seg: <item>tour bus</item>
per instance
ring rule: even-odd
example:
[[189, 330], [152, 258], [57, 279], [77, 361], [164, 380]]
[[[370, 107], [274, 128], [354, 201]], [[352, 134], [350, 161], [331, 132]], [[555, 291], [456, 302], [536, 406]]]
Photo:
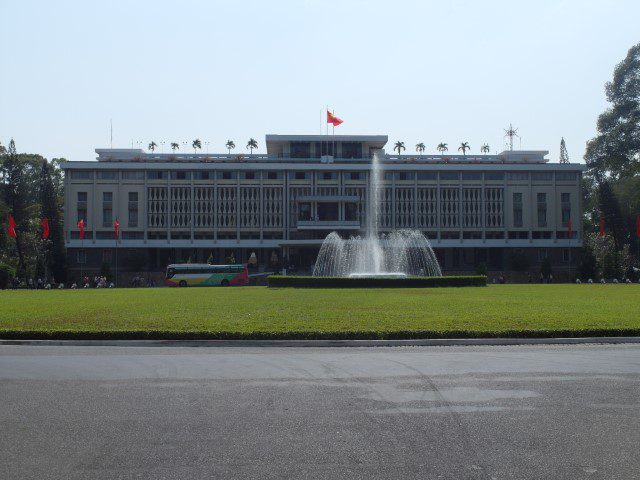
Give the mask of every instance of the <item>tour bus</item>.
[[249, 282], [247, 264], [220, 265], [197, 264], [169, 264], [166, 270], [165, 285], [170, 286], [184, 287], [191, 286], [236, 286], [247, 285]]

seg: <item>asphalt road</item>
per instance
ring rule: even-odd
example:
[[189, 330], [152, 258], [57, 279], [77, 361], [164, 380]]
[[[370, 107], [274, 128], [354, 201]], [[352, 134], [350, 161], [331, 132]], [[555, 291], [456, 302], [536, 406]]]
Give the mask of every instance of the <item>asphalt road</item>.
[[640, 479], [640, 345], [580, 346], [339, 348], [205, 348], [63, 347], [0, 346], [0, 479], [197, 479], [202, 478], [399, 479]]

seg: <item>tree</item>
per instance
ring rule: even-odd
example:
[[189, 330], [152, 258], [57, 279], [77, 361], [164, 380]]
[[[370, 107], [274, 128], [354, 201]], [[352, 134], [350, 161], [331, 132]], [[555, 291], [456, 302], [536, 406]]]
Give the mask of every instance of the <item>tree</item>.
[[171, 145], [171, 149], [175, 152], [176, 149], [179, 149], [179, 144], [176, 142], [172, 142]]
[[24, 235], [28, 230], [29, 226], [28, 209], [28, 200], [30, 196], [28, 181], [26, 177], [27, 169], [24, 159], [20, 157], [17, 153], [14, 140], [11, 139], [6, 153], [0, 166], [0, 172], [2, 176], [4, 202], [16, 221], [16, 230], [17, 236], [15, 240], [16, 250], [18, 261], [18, 270], [19, 274], [23, 274], [26, 269], [24, 245]]
[[394, 151], [397, 151], [399, 156], [403, 152], [401, 151], [406, 150], [404, 143], [405, 142], [399, 141], [395, 142]]
[[423, 154], [426, 149], [425, 144], [423, 143], [417, 143], [415, 147], [417, 152], [421, 154]]
[[597, 123], [598, 135], [588, 142], [585, 156], [585, 160], [588, 166], [588, 173], [600, 181], [608, 175], [615, 179], [640, 173], [640, 42], [629, 50], [626, 58], [615, 67], [613, 80], [605, 85], [606, 99], [612, 106], [599, 116]]
[[569, 158], [568, 153], [566, 148], [566, 144], [564, 139], [562, 136], [560, 146], [560, 154], [559, 163], [569, 163]]
[[258, 142], [254, 139], [252, 138], [251, 137], [247, 143], [247, 149], [250, 149], [250, 153], [252, 154], [253, 149], [257, 149], [258, 147]]
[[152, 152], [154, 152], [157, 145], [153, 140], [150, 144], [149, 142], [148, 149]]
[[63, 224], [61, 211], [61, 191], [56, 188], [53, 172], [56, 168], [45, 159], [42, 163], [40, 174], [40, 212], [41, 218], [47, 218], [49, 222], [50, 234], [48, 240], [42, 240], [43, 248], [42, 248], [46, 273], [53, 275], [56, 281], [64, 281], [66, 277], [66, 252], [64, 242]]
[[235, 149], [236, 145], [235, 144], [232, 140], [228, 140], [225, 145], [225, 146], [228, 150], [229, 154], [230, 154], [232, 149]]
[[468, 143], [469, 142], [462, 142], [458, 148], [458, 151], [462, 151], [463, 155], [465, 155], [467, 150], [471, 149]]
[[626, 242], [627, 238], [627, 231], [618, 200], [615, 195], [610, 182], [605, 180], [601, 182], [598, 188], [597, 193], [598, 208], [599, 214], [604, 220], [605, 227], [612, 235], [616, 249], [620, 250]]
[[482, 153], [486, 153], [485, 154], [490, 152], [490, 148], [488, 144], [484, 144], [483, 146], [482, 144], [481, 151]]
[[621, 259], [612, 236], [608, 234], [601, 236], [597, 233], [590, 233], [586, 238], [587, 245], [592, 252], [598, 269], [603, 278], [616, 278], [621, 275]]
[[438, 144], [437, 149], [439, 152], [443, 153], [447, 151], [448, 151], [448, 144], [442, 142]]
[[194, 139], [192, 143], [192, 148], [194, 149], [194, 153], [195, 153], [197, 149], [201, 149], [201, 141], [198, 139]]

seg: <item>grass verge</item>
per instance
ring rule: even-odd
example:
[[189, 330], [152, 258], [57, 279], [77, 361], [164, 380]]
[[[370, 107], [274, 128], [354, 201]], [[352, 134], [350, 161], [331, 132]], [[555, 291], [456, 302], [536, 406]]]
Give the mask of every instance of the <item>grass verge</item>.
[[640, 285], [491, 285], [486, 288], [390, 289], [279, 289], [260, 287], [228, 288], [84, 290], [76, 291], [0, 291], [0, 338], [63, 339], [362, 339], [603, 336], [640, 335]]

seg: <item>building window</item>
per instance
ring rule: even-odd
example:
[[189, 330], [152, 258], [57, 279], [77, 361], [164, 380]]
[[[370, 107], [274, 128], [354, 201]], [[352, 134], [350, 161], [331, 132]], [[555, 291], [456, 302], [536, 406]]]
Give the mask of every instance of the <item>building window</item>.
[[414, 172], [396, 172], [395, 176], [396, 180], [403, 181], [410, 181], [414, 179]]
[[308, 142], [290, 142], [290, 154], [291, 158], [311, 158], [311, 144]]
[[348, 172], [346, 175], [348, 180], [360, 180], [364, 178], [362, 172]]
[[283, 178], [282, 172], [274, 171], [270, 171], [266, 172], [266, 178], [269, 180], [278, 180]]
[[236, 172], [234, 171], [222, 171], [218, 172], [218, 179], [225, 180], [232, 180], [236, 178]]
[[537, 181], [552, 181], [553, 179], [553, 172], [532, 172], [532, 180]]
[[433, 172], [418, 172], [417, 175], [417, 179], [420, 180], [433, 180], [433, 181], [437, 180], [437, 173]]
[[546, 193], [537, 193], [537, 211], [538, 227], [547, 227], [547, 212]]
[[103, 192], [103, 217], [102, 215], [103, 221], [103, 227], [108, 227], [112, 226], [113, 220], [113, 192]]
[[79, 170], [72, 170], [71, 174], [71, 178], [75, 180], [89, 180], [93, 179], [93, 172], [91, 171]]
[[571, 217], [571, 210], [570, 193], [561, 193], [561, 217], [563, 226], [568, 226], [569, 221]]
[[342, 158], [349, 159], [358, 159], [362, 158], [362, 142], [342, 142]]
[[144, 178], [144, 173], [143, 171], [135, 170], [125, 170], [123, 171], [122, 172], [122, 179], [125, 180], [143, 180]]
[[150, 180], [160, 180], [167, 179], [167, 173], [166, 171], [154, 170], [149, 170], [151, 171], [147, 171], [147, 178]]
[[337, 179], [337, 172], [321, 172], [321, 179], [324, 180], [333, 180]]
[[450, 181], [451, 180], [459, 180], [459, 172], [440, 172], [440, 180]]
[[83, 220], [86, 225], [87, 219], [87, 192], [77, 192], [77, 222]]
[[194, 174], [194, 179], [197, 180], [206, 180], [213, 179], [213, 172], [204, 170], [205, 171], [195, 171]]
[[101, 170], [97, 172], [97, 178], [103, 180], [117, 180], [118, 178], [118, 171], [114, 170]]
[[556, 172], [556, 180], [559, 181], [575, 181], [577, 176], [575, 172]]
[[138, 192], [129, 192], [128, 197], [128, 227], [138, 227]]
[[482, 173], [480, 172], [463, 172], [462, 175], [462, 180], [482, 180]]
[[309, 172], [301, 171], [297, 171], [293, 172], [290, 172], [290, 179], [299, 180], [305, 180], [309, 179]]
[[186, 171], [172, 171], [171, 174], [171, 179], [176, 180], [189, 180], [190, 178], [190, 172]]
[[80, 264], [85, 264], [86, 262], [86, 251], [82, 249], [77, 251], [77, 263]]
[[239, 173], [241, 174], [241, 179], [248, 180], [254, 180], [258, 178], [258, 176], [256, 172], [254, 171], [244, 171]]
[[102, 252], [102, 263], [106, 263], [111, 264], [112, 260], [112, 250], [110, 249], [104, 249]]
[[517, 193], [513, 193], [513, 227], [523, 227], [523, 210], [522, 197], [522, 193], [515, 192]]
[[538, 252], [538, 261], [541, 262], [548, 258], [548, 253], [547, 249], [539, 249]]
[[504, 180], [504, 173], [502, 172], [485, 172], [485, 180], [494, 181], [500, 181]]
[[310, 221], [311, 219], [311, 204], [309, 203], [302, 203], [299, 205], [298, 220], [301, 221]]
[[507, 178], [508, 180], [519, 181], [527, 181], [529, 178], [529, 173], [527, 172], [507, 172]]

